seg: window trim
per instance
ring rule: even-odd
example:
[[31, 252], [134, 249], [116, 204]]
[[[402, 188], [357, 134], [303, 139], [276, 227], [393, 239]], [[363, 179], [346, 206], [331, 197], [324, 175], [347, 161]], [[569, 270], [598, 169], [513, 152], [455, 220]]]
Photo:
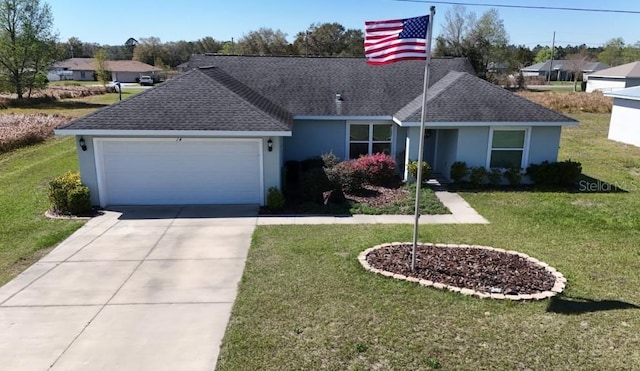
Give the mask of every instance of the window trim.
[[[350, 146], [351, 143], [368, 143], [368, 154], [372, 154], [372, 148], [374, 143], [390, 143], [390, 151], [389, 155], [395, 158], [395, 150], [396, 126], [393, 122], [385, 121], [348, 121], [346, 129], [346, 136], [345, 151], [347, 159], [351, 159]], [[369, 128], [369, 137], [367, 141], [360, 140], [356, 140], [352, 142], [350, 138], [350, 133], [351, 125], [367, 125]], [[373, 141], [373, 127], [377, 125], [383, 125], [390, 126], [391, 130], [391, 137], [389, 141]]]
[[518, 150], [518, 148], [495, 148], [497, 149], [492, 148], [493, 139], [494, 131], [524, 131], [525, 135], [522, 150], [522, 157], [520, 167], [522, 169], [526, 169], [528, 163], [530, 143], [531, 135], [531, 131], [532, 127], [509, 127], [491, 126], [490, 129], [488, 141], [486, 161], [486, 168], [489, 169], [491, 164], [491, 156], [493, 151], [496, 150], [500, 151], [501, 150]]

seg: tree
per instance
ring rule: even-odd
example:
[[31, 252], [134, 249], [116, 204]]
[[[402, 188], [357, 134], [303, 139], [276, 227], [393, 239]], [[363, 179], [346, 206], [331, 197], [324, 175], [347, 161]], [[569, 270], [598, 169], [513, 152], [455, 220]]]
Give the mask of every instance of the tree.
[[604, 49], [598, 56], [599, 61], [607, 64], [611, 66], [616, 66], [624, 63], [622, 52], [625, 45], [623, 38], [615, 38], [610, 40], [604, 45]]
[[111, 81], [111, 73], [108, 69], [107, 63], [108, 59], [106, 50], [104, 48], [100, 48], [94, 55], [95, 63], [95, 69], [98, 81], [106, 87], [107, 82]]
[[467, 57], [480, 77], [485, 77], [490, 63], [504, 63], [507, 57], [508, 35], [496, 9], [492, 9], [486, 12], [479, 18], [472, 12], [468, 12], [464, 6], [455, 6], [445, 13], [445, 21], [441, 33], [436, 39], [436, 47], [434, 51], [434, 56], [450, 56]]
[[570, 72], [571, 72], [574, 83], [574, 92], [578, 91], [577, 90], [577, 82], [579, 79], [582, 80], [583, 76], [582, 77], [583, 72], [587, 65], [592, 60], [586, 51], [582, 51], [577, 53], [571, 54], [565, 57], [565, 69]]
[[166, 56], [166, 50], [164, 45], [158, 37], [150, 37], [146, 38], [140, 38], [139, 43], [135, 47], [133, 55], [133, 59], [150, 65], [154, 65], [155, 61], [159, 58], [162, 60], [164, 60]]
[[124, 46], [126, 50], [126, 57], [122, 59], [125, 59], [129, 60], [133, 59], [134, 51], [139, 42], [135, 38], [131, 37], [126, 40]]
[[551, 48], [547, 46], [545, 46], [538, 51], [534, 59], [534, 63], [537, 63], [544, 62], [551, 59], [552, 55], [554, 59], [557, 59], [557, 54], [553, 53], [553, 55], [552, 54]]
[[53, 20], [49, 4], [41, 4], [39, 0], [0, 0], [0, 71], [10, 92], [16, 93], [19, 99], [23, 98], [24, 91], [28, 90], [30, 95], [32, 89], [47, 82], [42, 77], [43, 73], [55, 59], [57, 36], [52, 32]]
[[279, 30], [274, 30], [270, 28], [260, 28], [259, 30], [250, 32], [242, 37], [238, 42], [235, 48], [239, 54], [268, 55], [286, 55], [289, 51], [289, 45], [286, 39], [286, 34]]
[[292, 46], [294, 53], [301, 55], [324, 56], [364, 56], [364, 36], [361, 30], [355, 29], [345, 29], [340, 23], [324, 23], [322, 24], [313, 24], [306, 30], [297, 34]]
[[477, 18], [475, 12], [468, 12], [464, 6], [460, 5], [456, 5], [445, 12], [444, 21], [441, 32], [437, 39], [437, 43], [441, 43], [435, 50], [441, 49], [440, 53], [452, 56], [465, 56], [466, 52], [463, 43], [477, 23]]

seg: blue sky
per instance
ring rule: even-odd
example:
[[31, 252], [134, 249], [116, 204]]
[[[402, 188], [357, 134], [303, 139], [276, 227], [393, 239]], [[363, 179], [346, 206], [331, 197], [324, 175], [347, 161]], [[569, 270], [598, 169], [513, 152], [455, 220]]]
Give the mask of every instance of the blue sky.
[[[311, 23], [337, 22], [348, 28], [364, 28], [364, 21], [411, 17], [428, 13], [429, 3], [401, 2], [390, 0], [225, 0], [160, 0], [115, 0], [96, 2], [79, 2], [75, 0], [43, 0], [51, 6], [54, 18], [54, 27], [62, 41], [74, 36], [83, 41], [114, 45], [122, 44], [130, 37], [137, 38], [155, 36], [163, 41], [194, 40], [207, 36], [220, 40], [238, 39], [248, 32], [263, 27], [279, 29], [286, 33], [291, 42], [297, 32], [307, 29]], [[537, 44], [549, 45], [556, 30], [556, 45], [578, 44], [585, 43], [590, 46], [598, 46], [615, 37], [622, 37], [626, 43], [632, 44], [640, 40], [640, 14], [625, 14], [513, 9], [501, 8], [499, 12], [512, 43], [533, 47]], [[597, 1], [593, 0], [479, 0], [461, 0], [465, 2], [523, 5], [618, 9], [640, 11], [640, 2], [624, 0]], [[434, 4], [437, 10], [434, 26], [434, 37], [440, 33], [443, 17], [450, 5]], [[469, 6], [468, 9], [480, 14], [490, 8]]]

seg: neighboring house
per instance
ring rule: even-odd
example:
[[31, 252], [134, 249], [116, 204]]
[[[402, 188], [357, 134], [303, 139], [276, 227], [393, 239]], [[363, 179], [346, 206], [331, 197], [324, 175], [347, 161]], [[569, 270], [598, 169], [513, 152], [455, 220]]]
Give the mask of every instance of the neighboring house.
[[608, 139], [640, 147], [640, 86], [610, 91], [603, 95], [614, 98], [612, 111], [609, 128]]
[[601, 70], [587, 75], [587, 85], [586, 92], [600, 91], [604, 92], [612, 90], [627, 88], [636, 86], [640, 86], [640, 61], [634, 62], [614, 67]]
[[[54, 63], [48, 74], [49, 81], [66, 80], [89, 81], [96, 80], [95, 72], [96, 68], [96, 61], [92, 58], [73, 58], [63, 61]], [[111, 80], [122, 82], [137, 82], [140, 76], [145, 75], [154, 76], [162, 70], [153, 66], [138, 61], [126, 60], [119, 60], [115, 61], [106, 61], [107, 68], [111, 73]]]
[[[542, 77], [549, 80], [549, 74], [551, 74], [551, 80], [556, 81], [573, 81], [576, 67], [574, 67], [576, 63], [580, 63], [579, 61], [565, 60], [547, 60], [521, 69], [524, 77]], [[609, 67], [608, 65], [600, 62], [582, 62], [581, 73], [586, 74], [601, 70]]]
[[[246, 56], [193, 56], [189, 71], [157, 87], [73, 121], [55, 131], [59, 135], [75, 135], [78, 146], [79, 163], [83, 181], [91, 190], [93, 203], [102, 205], [129, 204], [163, 204], [264, 203], [268, 187], [282, 187], [285, 163], [331, 152], [343, 159], [384, 151], [395, 158], [401, 170], [408, 161], [418, 159], [424, 62], [409, 61], [383, 66], [369, 66], [363, 58], [256, 57]], [[574, 120], [550, 110], [476, 77], [467, 59], [434, 59], [431, 63], [428, 97], [425, 159], [431, 163], [434, 171], [447, 178], [454, 161], [464, 161], [470, 166], [520, 168], [547, 160], [556, 162], [562, 126], [579, 124]], [[85, 150], [81, 150], [80, 139], [85, 143]]]

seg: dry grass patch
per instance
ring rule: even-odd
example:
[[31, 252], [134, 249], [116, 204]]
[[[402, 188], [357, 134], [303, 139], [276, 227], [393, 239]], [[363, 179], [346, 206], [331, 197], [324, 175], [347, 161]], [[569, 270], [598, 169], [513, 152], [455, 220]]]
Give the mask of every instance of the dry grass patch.
[[27, 107], [44, 103], [48, 103], [64, 99], [74, 99], [99, 95], [107, 93], [106, 88], [102, 86], [68, 86], [51, 86], [45, 89], [33, 91], [30, 98], [19, 100], [11, 96], [4, 96], [0, 97], [0, 109], [5, 109], [13, 107]]
[[566, 113], [577, 113], [581, 112], [594, 113], [611, 113], [613, 98], [605, 97], [601, 92], [586, 93], [574, 92], [564, 93], [548, 91], [542, 92], [522, 91], [516, 93], [519, 95], [534, 102], [554, 110]]
[[64, 123], [68, 122], [71, 118], [67, 116], [55, 114], [21, 114], [12, 113], [0, 115], [0, 153], [7, 152], [17, 148], [41, 142], [53, 135], [54, 128]]

